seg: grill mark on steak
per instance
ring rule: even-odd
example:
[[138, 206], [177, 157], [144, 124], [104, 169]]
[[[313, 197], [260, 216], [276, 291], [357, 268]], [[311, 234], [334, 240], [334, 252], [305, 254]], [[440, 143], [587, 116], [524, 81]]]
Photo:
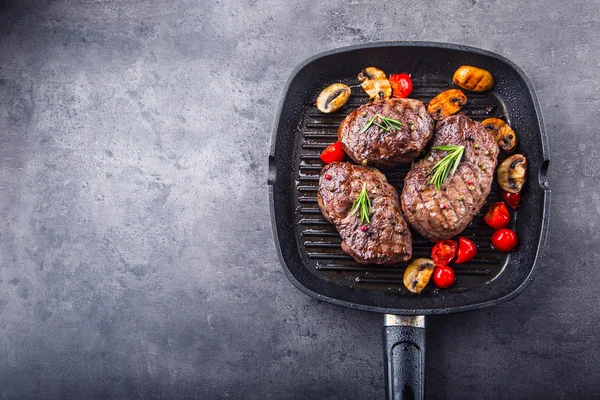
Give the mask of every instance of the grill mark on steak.
[[[434, 122], [421, 101], [412, 99], [393, 99], [380, 100], [365, 104], [352, 112], [343, 120], [338, 130], [338, 138], [347, 154], [356, 162], [362, 165], [365, 160], [367, 164], [381, 168], [387, 168], [412, 162], [423, 149], [432, 136]], [[365, 132], [360, 133], [372, 117], [377, 114], [401, 121], [402, 125], [398, 130], [390, 132], [383, 131], [373, 123]], [[376, 121], [382, 125], [378, 117]], [[411, 130], [411, 125], [416, 128]], [[409, 124], [411, 120], [414, 124]]]
[[445, 156], [446, 152], [432, 149], [425, 158], [414, 164], [405, 179], [402, 195], [402, 207], [408, 221], [422, 236], [434, 241], [453, 237], [464, 229], [483, 205], [490, 190], [498, 153], [498, 147], [492, 135], [480, 124], [463, 115], [457, 115], [441, 119], [437, 124], [431, 146], [444, 145], [465, 145], [463, 157], [454, 175], [448, 177], [440, 190], [426, 183], [431, 179], [426, 175], [435, 164]]
[[[472, 198], [471, 194], [468, 190], [468, 187], [464, 179], [464, 175], [458, 175], [454, 185], [451, 188], [452, 197], [456, 200], [453, 203], [453, 208], [455, 204], [459, 206], [460, 210], [454, 209], [458, 217], [459, 214], [463, 214], [468, 211], [466, 210], [471, 208], [472, 204]], [[462, 200], [459, 199], [459, 196], [462, 196]]]
[[[412, 235], [401, 213], [398, 193], [381, 172], [373, 168], [360, 166], [345, 162], [335, 162], [325, 166], [321, 172], [317, 194], [318, 204], [325, 218], [335, 226], [342, 239], [342, 249], [350, 255], [358, 262], [362, 264], [377, 264], [390, 265], [409, 260], [412, 255]], [[370, 224], [364, 232], [361, 228], [359, 213], [350, 216], [351, 206], [365, 184], [371, 203]], [[331, 179], [326, 179], [326, 175]]]
[[446, 191], [445, 202], [443, 203], [446, 207], [442, 209], [448, 225], [452, 225], [453, 224], [460, 219], [459, 215], [456, 213], [449, 195], [448, 196], [448, 191]]

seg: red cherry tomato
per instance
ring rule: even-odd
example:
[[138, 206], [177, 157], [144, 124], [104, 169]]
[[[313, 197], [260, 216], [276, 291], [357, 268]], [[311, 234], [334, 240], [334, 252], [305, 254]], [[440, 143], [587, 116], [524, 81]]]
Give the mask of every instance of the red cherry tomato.
[[454, 283], [455, 277], [454, 270], [447, 266], [438, 266], [434, 271], [433, 277], [433, 281], [436, 286], [443, 289], [450, 287]]
[[505, 252], [509, 252], [513, 250], [517, 246], [518, 242], [517, 236], [515, 232], [510, 229], [499, 229], [492, 234], [491, 241], [494, 248], [500, 251]]
[[413, 89], [413, 85], [409, 75], [404, 73], [399, 74], [394, 74], [389, 77], [389, 81], [393, 91], [393, 96], [397, 98], [405, 98], [411, 93]]
[[335, 161], [344, 161], [345, 155], [341, 142], [337, 142], [327, 147], [321, 154], [320, 157], [324, 162], [328, 164]]
[[477, 249], [475, 243], [471, 240], [464, 237], [458, 237], [458, 246], [457, 255], [454, 263], [458, 264], [465, 263], [473, 259], [477, 253]]
[[510, 219], [510, 215], [504, 203], [500, 202], [496, 202], [490, 206], [487, 212], [484, 217], [486, 224], [495, 229], [504, 228], [509, 223]]
[[509, 206], [514, 209], [517, 209], [521, 200], [521, 196], [520, 192], [516, 193], [511, 193], [506, 191], [502, 191], [502, 198], [505, 203]]
[[446, 266], [455, 256], [457, 248], [457, 243], [452, 240], [443, 240], [436, 243], [432, 249], [432, 258], [434, 262], [437, 266]]

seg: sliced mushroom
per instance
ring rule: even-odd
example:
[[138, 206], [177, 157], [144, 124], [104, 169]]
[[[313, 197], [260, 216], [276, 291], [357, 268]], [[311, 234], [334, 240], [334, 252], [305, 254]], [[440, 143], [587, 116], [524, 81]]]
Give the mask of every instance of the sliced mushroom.
[[339, 109], [346, 104], [351, 94], [351, 89], [346, 84], [336, 83], [325, 88], [319, 95], [316, 101], [316, 105], [319, 110], [324, 113], [331, 113]]
[[359, 73], [358, 78], [361, 83], [361, 85], [365, 91], [369, 96], [371, 100], [384, 99], [390, 98], [392, 94], [392, 88], [384, 72], [376, 67], [367, 67]]
[[516, 193], [520, 192], [526, 180], [527, 162], [526, 158], [520, 154], [516, 154], [509, 157], [500, 164], [497, 171], [497, 176], [498, 182], [502, 189], [511, 193]]
[[467, 104], [467, 98], [462, 91], [455, 89], [449, 89], [439, 94], [430, 101], [427, 108], [428, 111], [435, 120], [439, 120], [443, 118], [457, 113], [461, 108], [463, 106]]
[[484, 127], [493, 135], [495, 139], [498, 144], [499, 148], [507, 154], [510, 154], [515, 151], [518, 142], [516, 133], [513, 130], [506, 122], [500, 119], [496, 118], [488, 118], [481, 122]]
[[453, 81], [455, 84], [463, 89], [475, 92], [480, 92], [488, 90], [494, 85], [494, 77], [490, 72], [484, 69], [467, 65], [463, 65], [456, 70], [453, 76]]
[[435, 264], [432, 260], [424, 258], [419, 258], [412, 261], [405, 270], [403, 280], [404, 284], [408, 290], [414, 293], [420, 293], [428, 283], [435, 269]]

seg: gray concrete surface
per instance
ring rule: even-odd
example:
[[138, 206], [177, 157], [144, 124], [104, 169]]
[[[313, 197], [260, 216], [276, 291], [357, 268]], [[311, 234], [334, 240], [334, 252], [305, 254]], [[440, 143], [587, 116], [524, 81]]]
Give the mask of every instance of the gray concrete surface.
[[398, 2], [220, 1], [0, 1], [0, 399], [128, 398], [271, 399], [371, 399], [384, 397], [380, 315], [343, 309], [314, 301], [292, 287], [283, 275], [274, 250], [268, 213], [266, 178], [270, 131], [283, 83], [297, 64], [317, 52], [345, 45], [382, 40], [426, 40], [459, 43], [491, 50], [510, 58], [527, 72], [539, 94], [552, 152], [550, 183], [553, 193], [551, 227], [539, 274], [528, 290], [514, 301], [491, 309], [428, 319], [427, 391], [430, 398], [600, 398], [599, 319], [600, 160], [598, 142], [600, 5], [596, 2], [519, 1]]

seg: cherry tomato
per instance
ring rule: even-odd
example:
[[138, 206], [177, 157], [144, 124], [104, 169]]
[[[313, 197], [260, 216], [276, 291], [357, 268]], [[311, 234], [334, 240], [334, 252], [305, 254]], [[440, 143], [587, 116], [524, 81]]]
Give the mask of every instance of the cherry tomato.
[[473, 259], [477, 253], [477, 249], [475, 243], [471, 240], [467, 238], [463, 237], [458, 237], [458, 246], [457, 255], [454, 263], [458, 264], [465, 263]]
[[484, 217], [486, 224], [495, 229], [504, 228], [509, 223], [510, 219], [510, 215], [504, 203], [500, 202], [496, 202], [490, 206], [487, 212]]
[[394, 74], [389, 77], [389, 81], [393, 91], [393, 96], [397, 98], [405, 98], [411, 93], [413, 89], [413, 85], [411, 79], [409, 75], [404, 73], [399, 74]]
[[436, 243], [432, 249], [432, 258], [434, 262], [437, 266], [446, 266], [455, 256], [457, 248], [457, 243], [452, 240], [443, 240]]
[[450, 287], [454, 283], [455, 277], [454, 270], [447, 266], [438, 266], [434, 271], [433, 277], [433, 281], [436, 286], [443, 289]]
[[509, 252], [513, 250], [517, 246], [518, 242], [517, 236], [515, 232], [510, 229], [500, 229], [496, 231], [492, 234], [491, 241], [494, 248], [500, 251], [505, 252]]
[[516, 193], [511, 193], [506, 191], [502, 191], [502, 198], [505, 203], [509, 206], [514, 209], [517, 209], [521, 200], [521, 196], [520, 192]]
[[321, 153], [320, 157], [324, 162], [328, 164], [335, 161], [344, 161], [345, 155], [341, 142], [336, 142], [329, 146]]

